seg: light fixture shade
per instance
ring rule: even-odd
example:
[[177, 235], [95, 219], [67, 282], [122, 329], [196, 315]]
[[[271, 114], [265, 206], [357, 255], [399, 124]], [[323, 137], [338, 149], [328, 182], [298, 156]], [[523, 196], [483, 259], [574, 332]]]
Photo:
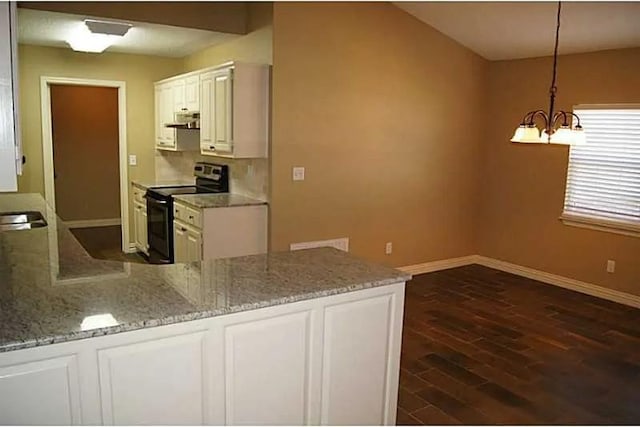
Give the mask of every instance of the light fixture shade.
[[573, 144], [574, 138], [573, 131], [567, 126], [562, 126], [553, 133], [549, 141], [554, 144], [569, 145]]
[[572, 145], [582, 145], [586, 144], [586, 136], [584, 131], [580, 126], [579, 128], [575, 128], [572, 130], [573, 136], [573, 140]]
[[510, 142], [523, 143], [541, 143], [540, 136], [538, 129], [534, 126], [519, 126]]

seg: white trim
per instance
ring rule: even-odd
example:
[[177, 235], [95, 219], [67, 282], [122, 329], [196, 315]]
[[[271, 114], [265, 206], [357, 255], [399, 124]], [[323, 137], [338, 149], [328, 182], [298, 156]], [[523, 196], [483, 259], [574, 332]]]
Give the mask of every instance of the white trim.
[[640, 224], [636, 224], [629, 222], [598, 219], [580, 216], [573, 214], [563, 213], [559, 218], [562, 223], [566, 225], [612, 233], [635, 237], [640, 237]]
[[561, 287], [582, 293], [612, 301], [634, 307], [640, 308], [640, 296], [614, 290], [597, 285], [562, 276], [549, 273], [495, 259], [482, 256], [476, 256], [477, 263], [484, 266], [515, 274], [549, 284]]
[[640, 308], [640, 296], [607, 288], [597, 285], [519, 265], [500, 260], [479, 255], [471, 255], [469, 256], [442, 260], [402, 267], [396, 269], [413, 274], [420, 274], [473, 264], [478, 264], [487, 267], [510, 273], [574, 291], [633, 307]]
[[45, 188], [45, 200], [55, 211], [55, 191], [53, 175], [53, 154], [51, 120], [51, 107], [50, 84], [108, 87], [118, 88], [119, 151], [120, 197], [120, 209], [122, 229], [122, 252], [127, 252], [129, 248], [130, 233], [129, 224], [128, 167], [127, 157], [126, 120], [126, 83], [122, 81], [100, 80], [77, 78], [69, 78], [41, 76], [41, 106], [42, 128], [43, 160]]
[[64, 221], [65, 225], [69, 228], [85, 228], [100, 227], [121, 225], [121, 218], [108, 218], [106, 219], [78, 220]]
[[420, 274], [443, 270], [468, 265], [476, 263], [477, 255], [471, 255], [469, 256], [440, 260], [402, 267], [398, 267], [397, 269], [411, 274]]

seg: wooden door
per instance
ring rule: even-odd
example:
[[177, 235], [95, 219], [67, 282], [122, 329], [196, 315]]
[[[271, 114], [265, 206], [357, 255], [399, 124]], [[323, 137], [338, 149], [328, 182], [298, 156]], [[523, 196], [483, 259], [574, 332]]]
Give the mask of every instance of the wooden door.
[[118, 88], [54, 84], [50, 86], [56, 209], [59, 216], [66, 221], [79, 220], [111, 219], [120, 217], [119, 129], [118, 112]]
[[214, 144], [216, 151], [228, 152], [232, 151], [233, 102], [232, 83], [232, 69], [227, 69], [214, 72], [214, 108], [213, 120], [215, 140]]

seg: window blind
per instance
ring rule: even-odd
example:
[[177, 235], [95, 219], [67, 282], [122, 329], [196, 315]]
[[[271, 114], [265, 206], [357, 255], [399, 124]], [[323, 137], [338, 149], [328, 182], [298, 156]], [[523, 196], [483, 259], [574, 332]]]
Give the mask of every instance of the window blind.
[[563, 218], [581, 217], [631, 229], [640, 229], [640, 107], [635, 108], [577, 108], [573, 111], [579, 116], [585, 132], [586, 144], [579, 146], [571, 146], [569, 161]]

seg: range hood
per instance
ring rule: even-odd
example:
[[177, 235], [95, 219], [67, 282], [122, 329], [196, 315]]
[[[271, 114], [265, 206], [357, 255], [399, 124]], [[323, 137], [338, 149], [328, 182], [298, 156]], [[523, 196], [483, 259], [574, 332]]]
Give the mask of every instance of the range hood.
[[175, 120], [171, 123], [165, 123], [164, 126], [168, 128], [198, 130], [200, 129], [200, 113], [196, 111], [181, 110], [174, 115]]

